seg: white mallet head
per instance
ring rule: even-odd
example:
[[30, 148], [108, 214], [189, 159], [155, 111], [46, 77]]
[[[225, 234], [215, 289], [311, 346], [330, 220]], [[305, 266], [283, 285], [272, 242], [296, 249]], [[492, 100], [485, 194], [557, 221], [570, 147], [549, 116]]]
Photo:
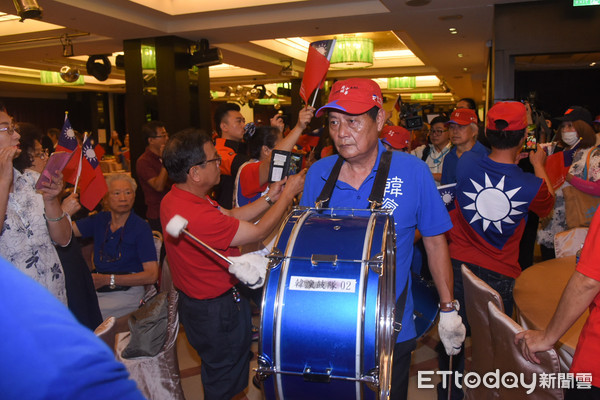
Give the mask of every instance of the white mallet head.
[[189, 221], [179, 215], [174, 215], [171, 219], [166, 226], [166, 230], [168, 234], [175, 238], [178, 238], [183, 230], [187, 227]]

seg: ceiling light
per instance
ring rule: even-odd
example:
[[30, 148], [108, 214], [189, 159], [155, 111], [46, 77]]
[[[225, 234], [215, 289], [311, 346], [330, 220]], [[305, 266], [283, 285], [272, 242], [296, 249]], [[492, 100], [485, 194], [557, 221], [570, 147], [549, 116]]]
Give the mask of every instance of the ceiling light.
[[42, 14], [42, 8], [38, 4], [36, 0], [13, 0], [17, 13], [21, 17], [20, 22], [22, 22], [26, 19], [32, 19], [41, 18]]
[[461, 53], [459, 53], [457, 54], [458, 58], [463, 58], [463, 54]]
[[387, 85], [387, 89], [412, 89], [416, 88], [416, 77], [412, 76], [407, 77], [398, 77], [388, 78]]
[[408, 0], [407, 2], [406, 0], [406, 5], [416, 7], [420, 6], [424, 6], [430, 3], [432, 1], [430, 0]]
[[63, 66], [60, 70], [60, 75], [61, 79], [68, 83], [73, 83], [79, 80], [80, 77], [80, 73], [78, 69], [73, 67], [67, 66]]
[[373, 65], [373, 40], [368, 38], [349, 37], [336, 39], [335, 47], [331, 58], [330, 65], [332, 68], [347, 69], [369, 67]]
[[598, 63], [594, 62], [591, 62], [590, 65], [592, 67], [596, 65]]
[[451, 34], [457, 34], [458, 32], [456, 28], [449, 28], [450, 35]]

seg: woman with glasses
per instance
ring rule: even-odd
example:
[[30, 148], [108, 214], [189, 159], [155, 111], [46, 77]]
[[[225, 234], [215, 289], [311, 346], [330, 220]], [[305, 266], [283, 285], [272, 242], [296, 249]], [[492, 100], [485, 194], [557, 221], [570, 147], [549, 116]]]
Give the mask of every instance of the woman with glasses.
[[44, 286], [66, 306], [67, 300], [64, 272], [54, 245], [68, 246], [71, 236], [71, 228], [69, 219], [61, 208], [59, 197], [63, 187], [62, 174], [55, 175], [37, 191], [35, 187], [39, 174], [26, 169], [33, 163], [33, 157], [25, 148], [19, 141], [20, 137], [18, 130], [11, 118], [5, 111], [0, 111], [0, 255], [16, 266], [20, 270]]
[[[93, 330], [102, 322], [102, 318], [89, 269], [81, 251], [81, 248], [77, 240], [71, 240], [68, 246], [62, 247], [55, 247], [64, 271], [68, 307], [80, 323]], [[24, 169], [29, 173], [39, 177], [45, 167], [49, 157], [48, 150], [43, 148], [42, 142], [43, 132], [33, 124], [27, 123], [19, 123], [20, 147], [22, 151], [13, 164], [18, 169]], [[78, 203], [78, 194], [72, 194], [63, 200], [61, 207], [71, 218], [81, 207]]]
[[158, 275], [158, 267], [157, 256], [151, 229], [148, 223], [132, 211], [137, 185], [130, 176], [123, 174], [116, 174], [107, 176], [108, 192], [104, 200], [104, 206], [107, 210], [73, 223], [73, 231], [77, 237], [94, 237], [94, 259], [95, 271], [92, 275], [97, 294], [102, 316], [105, 319], [111, 316], [119, 317], [136, 310], [139, 306], [145, 292], [144, 285], [157, 283]]

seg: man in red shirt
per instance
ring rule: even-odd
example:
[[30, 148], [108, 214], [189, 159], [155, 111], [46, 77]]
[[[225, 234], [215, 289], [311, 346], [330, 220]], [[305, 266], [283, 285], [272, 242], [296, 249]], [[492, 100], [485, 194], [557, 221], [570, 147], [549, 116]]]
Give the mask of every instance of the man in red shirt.
[[[239, 294], [235, 286], [239, 281], [231, 272], [227, 263], [209, 251], [184, 237], [165, 236], [165, 245], [174, 284], [180, 291], [179, 314], [188, 339], [202, 359], [201, 373], [205, 399], [229, 399], [246, 388], [249, 374], [251, 331], [250, 305], [247, 299]], [[227, 257], [240, 255], [237, 247], [264, 239], [274, 229], [293, 199], [303, 188], [305, 171], [272, 185], [268, 194], [245, 206], [230, 210], [223, 208], [207, 195], [219, 181], [221, 158], [211, 140], [210, 136], [198, 130], [187, 129], [172, 136], [163, 152], [164, 164], [174, 185], [162, 201], [160, 214], [163, 227], [177, 214], [188, 220], [187, 229], [194, 235]], [[261, 216], [259, 223], [247, 222]]]
[[162, 153], [168, 138], [168, 134], [163, 124], [158, 121], [153, 121], [146, 124], [142, 127], [142, 133], [146, 138], [148, 144], [144, 153], [140, 156], [136, 162], [136, 174], [139, 182], [144, 194], [144, 199], [147, 207], [146, 216], [152, 229], [162, 232], [159, 217], [160, 202], [169, 189], [167, 172], [162, 163]]
[[[557, 308], [550, 322], [544, 331], [530, 330], [518, 333], [515, 337], [515, 344], [520, 345], [524, 357], [531, 362], [540, 363], [535, 352], [550, 350], [558, 340], [566, 332], [589, 306], [590, 314], [581, 332], [569, 372], [575, 374], [575, 378], [578, 382], [577, 387], [568, 390], [565, 399], [596, 399], [600, 398], [600, 321], [600, 254], [597, 250], [600, 245], [600, 212], [596, 212], [586, 238], [579, 262], [563, 293]], [[580, 389], [584, 376], [591, 378], [591, 389]]]

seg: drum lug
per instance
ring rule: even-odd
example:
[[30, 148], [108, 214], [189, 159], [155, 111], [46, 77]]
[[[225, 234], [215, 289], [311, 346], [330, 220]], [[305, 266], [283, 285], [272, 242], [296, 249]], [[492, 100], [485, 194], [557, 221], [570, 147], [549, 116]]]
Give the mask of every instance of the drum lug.
[[267, 379], [270, 375], [274, 374], [274, 370], [273, 365], [269, 358], [263, 355], [259, 355], [257, 359], [256, 377], [259, 381], [263, 381]]
[[308, 382], [327, 383], [331, 382], [331, 374], [332, 368], [327, 368], [324, 373], [318, 373], [312, 371], [310, 366], [305, 366], [303, 373], [303, 377], [304, 381]]
[[379, 385], [380, 387], [379, 378], [379, 367], [374, 367], [376, 368], [371, 369], [367, 374], [361, 377], [361, 381], [365, 383], [367, 387], [376, 393], [379, 391]]
[[320, 263], [326, 263], [331, 264], [334, 266], [338, 265], [337, 264], [337, 255], [312, 254], [311, 259], [311, 265], [316, 266]]
[[284, 254], [277, 247], [273, 247], [271, 253], [267, 256], [270, 260], [270, 261], [267, 266], [269, 270], [274, 268], [279, 265], [284, 258]]
[[375, 273], [379, 275], [382, 275], [383, 269], [382, 270], [383, 264], [383, 257], [384, 259], [383, 253], [378, 253], [370, 259], [369, 258], [368, 264], [369, 268]]

